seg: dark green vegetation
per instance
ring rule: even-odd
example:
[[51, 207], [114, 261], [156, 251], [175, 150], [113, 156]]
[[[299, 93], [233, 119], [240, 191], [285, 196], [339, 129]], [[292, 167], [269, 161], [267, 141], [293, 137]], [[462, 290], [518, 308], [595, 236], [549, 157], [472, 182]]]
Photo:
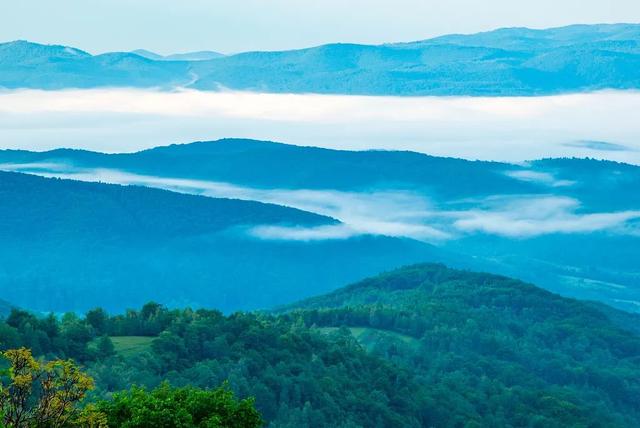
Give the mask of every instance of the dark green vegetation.
[[334, 44], [299, 50], [279, 52], [251, 52], [205, 60], [189, 61], [200, 57], [178, 57], [168, 61], [148, 53], [110, 53], [93, 56], [80, 50], [61, 46], [45, 46], [22, 41], [0, 44], [0, 86], [11, 88], [37, 88], [46, 89], [112, 87], [116, 86], [173, 88], [179, 86], [210, 90], [224, 88], [273, 92], [328, 93], [379, 95], [533, 95], [606, 89], [636, 89], [640, 87], [640, 25], [581, 25], [545, 30], [514, 28], [466, 36], [454, 35], [416, 42], [373, 46], [346, 44]]
[[[460, 159], [441, 158], [410, 152], [365, 151], [361, 152], [331, 150], [258, 141], [228, 139], [217, 141], [160, 147], [131, 154], [105, 154], [75, 150], [57, 150], [46, 152], [0, 151], [0, 163], [25, 164], [24, 170], [35, 173], [43, 171], [28, 164], [59, 164], [81, 169], [104, 168], [122, 170], [140, 175], [220, 182], [260, 189], [308, 189], [366, 193], [371, 192], [396, 192], [424, 197], [432, 208], [446, 214], [497, 209], [517, 216], [519, 208], [508, 205], [513, 201], [524, 202], [556, 197], [555, 203], [576, 203], [575, 216], [601, 213], [640, 212], [640, 167], [620, 163], [582, 159], [547, 159], [533, 162], [527, 166], [493, 162], [473, 162]], [[495, 272], [529, 281], [560, 294], [585, 299], [598, 300], [629, 311], [638, 311], [640, 307], [640, 266], [637, 255], [640, 244], [640, 225], [637, 219], [622, 227], [596, 232], [549, 233], [541, 236], [504, 236], [478, 231], [467, 233], [453, 230], [453, 239], [438, 243], [442, 249], [461, 256], [455, 257], [432, 254], [416, 259], [407, 253], [410, 260], [395, 260], [384, 266], [378, 265], [373, 267], [383, 269], [409, 262], [440, 261], [439, 257], [449, 257], [447, 263], [471, 269]], [[531, 211], [539, 212], [542, 220], [566, 221], [562, 212], [546, 214], [544, 201], [531, 203]], [[255, 246], [265, 247], [266, 243], [245, 242], [248, 252]], [[427, 224], [438, 227], [437, 219], [426, 219]], [[336, 243], [326, 243], [318, 247], [342, 247]], [[271, 264], [283, 263], [287, 256], [281, 256]], [[314, 293], [328, 292], [328, 288], [315, 288]], [[336, 288], [340, 283], [332, 280], [325, 283]], [[284, 247], [293, 248], [299, 245], [280, 243]], [[290, 269], [298, 269], [301, 263], [296, 261]], [[347, 282], [359, 277], [337, 278]], [[361, 272], [363, 276], [373, 273], [373, 269]], [[363, 256], [362, 247], [354, 255]], [[328, 252], [315, 260], [324, 260]]]
[[[238, 398], [255, 397], [256, 407], [272, 427], [408, 427], [412, 426], [461, 427], [489, 426], [574, 427], [631, 427], [640, 424], [640, 336], [636, 333], [639, 317], [595, 304], [567, 299], [512, 279], [486, 274], [458, 271], [431, 264], [403, 268], [279, 310], [276, 314], [235, 314], [227, 317], [216, 311], [169, 310], [153, 303], [121, 315], [109, 316], [102, 310], [92, 310], [81, 319], [68, 314], [59, 321], [52, 317], [40, 319], [16, 310], [0, 327], [0, 348], [28, 345], [39, 355], [72, 356], [83, 363], [98, 385], [94, 400], [136, 384], [154, 388], [166, 380], [176, 387], [214, 388], [226, 381]], [[135, 390], [116, 399], [116, 404], [143, 393]], [[189, 390], [176, 393], [189, 396]]]
[[109, 400], [100, 401], [96, 406], [97, 410], [105, 415], [109, 427], [128, 428], [166, 427], [203, 428], [217, 427], [224, 428], [258, 428], [264, 425], [259, 413], [255, 409], [251, 400], [236, 401], [232, 393], [228, 389], [220, 388], [209, 391], [191, 387], [173, 388], [166, 383], [149, 392], [141, 388], [133, 387], [131, 391], [117, 393]]
[[20, 307], [44, 311], [83, 311], [99, 305], [116, 312], [154, 299], [171, 306], [216, 307], [223, 311], [264, 308], [334, 289], [342, 284], [396, 265], [437, 257], [433, 247], [413, 241], [369, 236], [336, 241], [304, 242], [264, 241], [249, 236], [246, 230], [255, 225], [317, 226], [337, 223], [332, 219], [285, 207], [254, 202], [193, 196], [134, 186], [120, 186], [43, 178], [0, 171], [0, 289], [7, 300]]
[[[263, 421], [250, 399], [238, 400], [226, 385], [215, 389], [201, 389], [193, 387], [176, 388], [165, 383], [149, 392], [144, 388], [134, 386], [129, 390], [111, 395], [108, 399], [88, 402], [87, 393], [95, 388], [94, 381], [72, 360], [34, 358], [31, 350], [23, 347], [17, 349], [3, 349], [0, 353], [0, 425], [4, 428], [106, 428], [110, 427], [117, 428], [258, 428], [263, 426]], [[19, 314], [15, 311], [10, 322], [14, 322]]]
[[[421, 395], [413, 393], [421, 387], [412, 380], [409, 373], [363, 351], [348, 333], [339, 332], [329, 335], [308, 328], [300, 321], [255, 314], [236, 314], [226, 317], [217, 311], [168, 310], [156, 304], [147, 304], [139, 311], [129, 311], [123, 315], [110, 317], [102, 310], [92, 310], [82, 319], [67, 314], [59, 321], [52, 317], [39, 319], [25, 312], [14, 311], [5, 322], [0, 323], [0, 349], [28, 346], [38, 355], [72, 357], [84, 364], [98, 386], [93, 399], [109, 398], [108, 392], [128, 389], [134, 384], [155, 387], [165, 380], [176, 386], [190, 386], [198, 388], [216, 387], [226, 380], [239, 397], [255, 397], [256, 408], [273, 426], [282, 427], [408, 427], [424, 425], [424, 408]], [[145, 403], [168, 393], [162, 388], [149, 396], [137, 390], [116, 397], [115, 402], [99, 407], [115, 418], [129, 418], [152, 406]], [[116, 342], [122, 346], [123, 336], [145, 335], [153, 339], [149, 347], [147, 342], [134, 353], [128, 353], [116, 346], [100, 345], [111, 342], [108, 336], [117, 336]], [[199, 393], [188, 389], [174, 393], [186, 400], [198, 397]], [[135, 407], [126, 404], [137, 396], [139, 402]], [[139, 337], [130, 341], [140, 344]]]
[[635, 330], [640, 319], [611, 310], [560, 297], [532, 286], [505, 277], [451, 270], [439, 265], [419, 265], [405, 268], [366, 280], [324, 296], [313, 298], [287, 309], [292, 319], [302, 318], [308, 326], [355, 328], [390, 332], [407, 336], [414, 340], [398, 340], [379, 334], [377, 342], [367, 344], [373, 353], [413, 371], [418, 382], [426, 386], [429, 405], [436, 410], [432, 420], [436, 426], [466, 426], [559, 426], [637, 426], [640, 422], [640, 336], [623, 330]]

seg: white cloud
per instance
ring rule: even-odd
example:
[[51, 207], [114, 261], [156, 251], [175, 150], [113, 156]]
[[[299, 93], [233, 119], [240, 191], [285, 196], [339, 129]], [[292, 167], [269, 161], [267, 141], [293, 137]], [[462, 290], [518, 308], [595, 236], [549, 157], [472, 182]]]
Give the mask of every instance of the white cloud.
[[[242, 137], [281, 141], [293, 144], [345, 149], [392, 149], [411, 150], [436, 155], [476, 159], [518, 161], [543, 157], [575, 156], [580, 157], [593, 156], [617, 161], [640, 164], [640, 125], [635, 112], [640, 110], [640, 92], [609, 92], [541, 97], [381, 97], [287, 94], [268, 94], [241, 92], [202, 92], [187, 90], [171, 92], [125, 89], [50, 91], [23, 90], [0, 92], [0, 139], [3, 148], [18, 148], [41, 150], [63, 146], [111, 152], [128, 152], [170, 143], [233, 137]], [[594, 150], [592, 145], [573, 144], [577, 141], [614, 141], [630, 150]]]
[[594, 213], [578, 214], [579, 201], [567, 197], [547, 196], [545, 197], [520, 197], [515, 199], [509, 198], [492, 201], [493, 208], [481, 209], [473, 209], [455, 214], [459, 217], [453, 224], [456, 229], [469, 233], [483, 233], [522, 238], [558, 233], [586, 233], [607, 230], [613, 230], [623, 227], [628, 221], [640, 218], [640, 211], [626, 211], [606, 213]]
[[553, 174], [543, 172], [528, 170], [515, 170], [513, 171], [507, 171], [505, 174], [510, 177], [515, 178], [519, 180], [538, 183], [546, 185], [552, 187], [565, 187], [570, 186], [575, 184], [575, 181], [565, 180], [559, 180], [554, 177]]
[[580, 213], [580, 203], [576, 199], [551, 195], [495, 196], [477, 201], [467, 201], [471, 208], [464, 210], [450, 210], [443, 206], [438, 206], [425, 195], [414, 192], [388, 190], [367, 192], [349, 192], [333, 190], [285, 189], [258, 189], [220, 182], [147, 176], [109, 169], [71, 169], [67, 166], [57, 165], [47, 171], [41, 168], [50, 164], [4, 164], [0, 169], [29, 172], [44, 176], [120, 184], [136, 184], [207, 196], [251, 200], [287, 206], [331, 217], [342, 223], [309, 228], [258, 225], [249, 231], [251, 235], [264, 239], [296, 240], [307, 241], [329, 239], [344, 239], [355, 236], [369, 234], [408, 238], [435, 243], [458, 238], [465, 235], [480, 233], [518, 238], [524, 238], [557, 233], [587, 233], [605, 230], [623, 234], [638, 234], [638, 227], [632, 221], [640, 219], [640, 211], [629, 211], [594, 213]]
[[249, 230], [250, 234], [261, 239], [270, 240], [314, 241], [321, 240], [346, 239], [361, 234], [348, 226], [343, 224], [304, 228], [306, 227], [292, 227], [270, 226], [266, 225], [262, 226], [257, 226]]
[[258, 226], [252, 233], [256, 236], [273, 239], [315, 240], [320, 239], [341, 239], [363, 234], [376, 234], [397, 237], [407, 237], [427, 241], [436, 241], [450, 238], [449, 233], [424, 222], [432, 213], [429, 202], [425, 196], [404, 191], [348, 192], [333, 190], [283, 189], [261, 189], [240, 186], [228, 183], [186, 179], [148, 176], [108, 169], [80, 169], [58, 164], [47, 170], [42, 169], [43, 164], [0, 164], [0, 169], [33, 173], [42, 176], [117, 184], [140, 185], [160, 188], [180, 192], [214, 197], [250, 200], [286, 206], [323, 215], [339, 220], [344, 224], [308, 229], [265, 226]]

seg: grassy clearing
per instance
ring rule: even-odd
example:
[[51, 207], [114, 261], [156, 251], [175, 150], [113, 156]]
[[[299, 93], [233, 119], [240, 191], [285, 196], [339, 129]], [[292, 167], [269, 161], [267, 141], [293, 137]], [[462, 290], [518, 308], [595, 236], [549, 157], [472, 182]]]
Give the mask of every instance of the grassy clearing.
[[111, 339], [114, 345], [116, 352], [124, 357], [128, 357], [149, 350], [152, 342], [156, 337], [134, 336], [112, 336]]
[[[377, 341], [381, 339], [398, 341], [409, 346], [418, 346], [418, 340], [410, 336], [387, 330], [364, 327], [348, 327], [351, 333], [361, 345], [370, 351]], [[330, 333], [339, 329], [335, 327], [324, 327], [317, 329], [324, 333]]]

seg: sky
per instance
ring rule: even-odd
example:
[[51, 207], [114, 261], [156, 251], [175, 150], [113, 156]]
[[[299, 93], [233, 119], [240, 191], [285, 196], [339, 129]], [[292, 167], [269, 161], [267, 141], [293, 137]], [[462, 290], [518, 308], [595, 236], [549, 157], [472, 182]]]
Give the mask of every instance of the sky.
[[42, 43], [70, 45], [95, 53], [145, 48], [162, 54], [201, 50], [212, 50], [228, 53], [253, 50], [280, 50], [305, 47], [332, 42], [375, 43], [418, 40], [449, 33], [470, 33], [502, 27], [521, 26], [542, 28], [580, 23], [640, 22], [640, 1], [634, 0], [407, 0], [196, 0], [4, 0], [0, 14], [0, 41], [23, 39]]

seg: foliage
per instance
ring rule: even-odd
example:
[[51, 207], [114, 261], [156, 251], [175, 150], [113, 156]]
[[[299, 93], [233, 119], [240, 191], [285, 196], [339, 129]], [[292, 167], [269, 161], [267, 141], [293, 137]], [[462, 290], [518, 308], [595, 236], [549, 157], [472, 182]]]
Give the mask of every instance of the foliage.
[[[342, 422], [346, 426], [420, 426], [423, 418], [420, 394], [411, 394], [421, 387], [411, 380], [410, 374], [366, 353], [346, 331], [337, 331], [329, 335], [305, 327], [302, 323], [262, 314], [236, 314], [225, 316], [216, 311], [171, 310], [150, 302], [139, 311], [129, 310], [124, 314], [107, 317], [96, 330], [93, 317], [78, 319], [68, 315], [59, 321], [54, 318], [50, 331], [56, 332], [55, 348], [46, 352], [74, 357], [73, 352], [82, 357], [99, 388], [92, 394], [92, 399], [108, 399], [112, 392], [127, 390], [134, 384], [154, 388], [166, 380], [178, 387], [189, 385], [199, 388], [213, 388], [228, 380], [230, 389], [241, 398], [255, 397], [256, 408], [273, 427], [321, 427]], [[51, 341], [44, 328], [50, 325], [35, 317], [28, 322], [16, 323], [4, 335], [0, 327], [0, 341], [14, 340], [20, 343], [38, 343], [34, 338], [45, 337]], [[60, 335], [66, 325], [78, 324], [88, 330], [90, 338], [80, 346], [69, 347], [65, 342], [69, 338]], [[101, 332], [105, 332], [114, 346], [115, 355], [99, 349], [109, 349], [109, 345], [97, 346], [102, 342], [108, 343]], [[11, 319], [24, 319], [26, 314], [15, 311]]]
[[589, 426], [637, 426], [640, 422], [640, 337], [633, 333], [634, 325], [624, 326], [624, 322], [637, 323], [636, 317], [615, 317], [616, 311], [564, 298], [512, 279], [493, 275], [452, 270], [440, 265], [419, 265], [405, 268], [369, 279], [324, 296], [307, 300], [289, 309], [292, 320], [302, 318], [307, 326], [360, 328], [371, 331], [384, 330], [413, 337], [411, 344], [378, 333], [374, 344], [369, 334], [367, 347], [376, 354], [414, 371], [418, 380], [426, 386], [427, 401], [435, 406], [430, 420], [434, 426], [455, 426], [462, 419], [485, 426]]
[[262, 426], [262, 420], [259, 414], [254, 408], [252, 400], [236, 400], [232, 392], [226, 387], [208, 391], [191, 387], [177, 388], [172, 388], [166, 382], [151, 391], [147, 391], [142, 388], [133, 387], [130, 391], [114, 394], [113, 399], [98, 402], [97, 408], [106, 415], [109, 426], [125, 428], [143, 428], [152, 427], [157, 428], [190, 427], [213, 428], [256, 428]]
[[0, 327], [0, 343], [16, 346], [38, 345], [39, 353], [82, 360], [98, 386], [90, 395], [91, 400], [109, 400], [113, 393], [139, 385], [148, 389], [134, 389], [120, 395], [121, 402], [140, 396], [138, 403], [151, 403], [169, 387], [160, 385], [166, 380], [179, 389], [186, 387], [209, 389], [228, 381], [228, 388], [241, 400], [255, 396], [255, 406], [270, 427], [397, 427], [438, 426], [626, 427], [640, 425], [640, 338], [637, 332], [637, 317], [601, 306], [563, 298], [519, 281], [492, 275], [452, 270], [440, 265], [417, 265], [391, 272], [286, 308], [280, 314], [240, 313], [228, 315], [209, 310], [171, 310], [154, 303], [112, 317], [102, 310], [89, 311], [90, 316], [37, 317], [15, 309]]
[[34, 359], [30, 350], [23, 348], [4, 351], [1, 355], [9, 362], [9, 367], [5, 370], [0, 391], [0, 408], [4, 417], [4, 424], [10, 427], [27, 427], [36, 426], [61, 427], [73, 420], [79, 415], [78, 404], [94, 386], [93, 379], [86, 375], [71, 361], [56, 360], [42, 363]]

